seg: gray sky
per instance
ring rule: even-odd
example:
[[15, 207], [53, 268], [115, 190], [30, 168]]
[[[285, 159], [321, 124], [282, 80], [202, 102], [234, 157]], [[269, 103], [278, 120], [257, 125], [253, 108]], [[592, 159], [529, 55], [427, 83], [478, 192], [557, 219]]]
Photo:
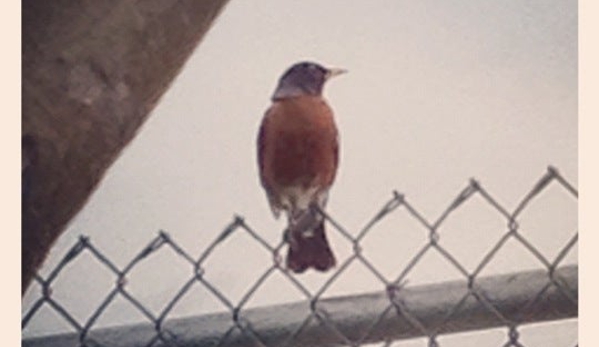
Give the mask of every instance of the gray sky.
[[[102, 184], [56, 245], [41, 274], [47, 274], [82, 233], [119, 266], [123, 266], [163, 228], [192, 255], [198, 255], [238, 213], [271, 244], [279, 241], [285, 220], [274, 221], [258, 179], [255, 143], [257, 129], [279, 76], [290, 64], [307, 59], [350, 70], [348, 74], [329, 82], [324, 93], [335, 112], [341, 139], [341, 158], [337, 179], [330, 193], [328, 212], [355, 235], [397, 190], [430, 221], [434, 221], [474, 176], [507, 209], [512, 210], [551, 164], [577, 187], [577, 2], [572, 0], [444, 1], [237, 1], [230, 3], [132, 143], [110, 169]], [[505, 231], [505, 222], [478, 198], [467, 204], [440, 229], [441, 240], [471, 271]], [[523, 215], [522, 230], [551, 260], [577, 229], [575, 200], [557, 187], [552, 187]], [[271, 258], [255, 243], [240, 232], [229, 239], [207, 263], [207, 276], [236, 302], [268, 265]], [[390, 279], [395, 275], [426, 241], [426, 233], [401, 211], [386, 219], [364, 243], [365, 252]], [[113, 285], [113, 278], [86, 254], [63, 273], [55, 288], [55, 297], [85, 320]], [[131, 275], [129, 289], [157, 312], [189, 276], [189, 269], [168, 251], [146, 261]], [[520, 247], [513, 247], [500, 254], [483, 274], [538, 268], [540, 264]], [[421, 263], [409, 277], [410, 285], [457, 278], [457, 271], [432, 256]], [[372, 276], [357, 267], [341, 277], [328, 294], [345, 294], [382, 289]], [[277, 277], [270, 280], [249, 304], [255, 306], [302, 299], [300, 293]], [[174, 312], [174, 316], [219, 311], [224, 307], [198, 289], [192, 298]], [[100, 320], [101, 326], [137, 321], [142, 318], [119, 301]], [[24, 332], [33, 335], [61, 330], [66, 326], [47, 309]], [[351, 246], [336, 232], [329, 232], [334, 251], [341, 262], [351, 254]], [[315, 291], [328, 277], [310, 272], [300, 279]], [[577, 338], [571, 321], [562, 344], [570, 344]], [[37, 297], [37, 287], [26, 296], [24, 307]], [[577, 251], [568, 256], [567, 262], [577, 263]], [[545, 334], [538, 333], [529, 339], [542, 339]], [[501, 330], [499, 341], [505, 341], [505, 332]]]

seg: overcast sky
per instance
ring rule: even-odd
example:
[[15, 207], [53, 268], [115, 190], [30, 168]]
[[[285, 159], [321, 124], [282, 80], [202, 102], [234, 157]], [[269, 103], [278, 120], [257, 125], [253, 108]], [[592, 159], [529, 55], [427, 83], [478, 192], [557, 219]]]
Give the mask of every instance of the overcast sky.
[[[92, 197], [58, 242], [41, 272], [47, 274], [82, 233], [119, 266], [123, 266], [163, 229], [190, 254], [198, 256], [237, 214], [272, 244], [279, 242], [285, 219], [274, 221], [258, 179], [255, 142], [257, 130], [279, 76], [290, 65], [303, 59], [348, 69], [349, 73], [328, 83], [324, 93], [334, 111], [342, 142], [338, 177], [329, 194], [328, 212], [354, 236], [397, 190], [430, 221], [435, 221], [473, 177], [511, 212], [551, 164], [577, 187], [577, 4], [575, 0], [439, 1], [237, 1], [230, 3], [135, 138], [111, 168]], [[477, 197], [441, 226], [441, 241], [471, 271], [505, 231], [505, 221]], [[556, 184], [543, 193], [522, 217], [523, 232], [551, 261], [577, 230], [576, 201]], [[270, 256], [247, 236], [237, 232], [208, 260], [206, 276], [236, 303], [270, 263]], [[411, 257], [426, 243], [426, 232], [400, 210], [381, 223], [364, 242], [364, 252], [389, 279], [397, 276]], [[112, 287], [114, 278], [86, 254], [62, 274], [55, 287], [55, 297], [84, 321]], [[157, 313], [190, 276], [190, 269], [170, 252], [160, 252], [131, 274], [129, 289]], [[408, 275], [410, 285], [459, 278], [459, 274], [433, 253]], [[540, 263], [521, 247], [514, 246], [499, 254], [484, 274], [539, 268]], [[383, 289], [370, 273], [356, 267], [340, 278], [326, 294], [335, 295]], [[301, 300], [302, 296], [279, 276], [268, 281], [249, 306]], [[192, 315], [225, 309], [200, 288], [173, 315]], [[32, 335], [65, 330], [66, 324], [45, 308], [24, 333]], [[100, 326], [139, 321], [141, 317], [120, 300], [100, 320]], [[351, 245], [329, 226], [331, 243], [340, 263], [351, 254]], [[570, 321], [560, 339], [552, 338], [550, 343], [574, 345], [576, 322]], [[299, 278], [315, 291], [328, 277], [310, 272]], [[24, 308], [39, 295], [35, 286], [25, 297]], [[542, 329], [528, 337], [544, 346]], [[577, 263], [576, 249], [567, 257], [566, 263]], [[495, 337], [506, 342], [504, 330]]]

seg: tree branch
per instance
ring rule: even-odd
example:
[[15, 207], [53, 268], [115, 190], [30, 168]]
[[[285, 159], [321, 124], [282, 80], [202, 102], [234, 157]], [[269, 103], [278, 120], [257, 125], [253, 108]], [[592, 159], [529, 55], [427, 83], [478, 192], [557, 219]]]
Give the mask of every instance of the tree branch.
[[86, 1], [64, 0], [49, 1], [23, 0], [22, 7], [22, 288], [23, 293], [54, 242], [74, 215], [80, 210], [106, 170], [132, 138], [225, 5], [229, 0], [190, 0]]

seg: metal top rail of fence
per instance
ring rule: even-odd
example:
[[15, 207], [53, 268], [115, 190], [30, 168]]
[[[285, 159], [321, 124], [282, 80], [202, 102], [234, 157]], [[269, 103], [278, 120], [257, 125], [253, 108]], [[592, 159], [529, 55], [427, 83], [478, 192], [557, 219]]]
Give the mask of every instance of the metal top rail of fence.
[[[285, 243], [271, 244], [239, 216], [197, 257], [191, 255], [166, 233], [162, 232], [124, 267], [120, 268], [109, 259], [86, 237], [82, 236], [53, 270], [45, 277], [37, 276], [35, 280], [41, 288], [41, 295], [23, 315], [22, 326], [24, 330], [43, 306], [51, 307], [75, 332], [23, 339], [23, 346], [313, 346], [361, 346], [374, 343], [389, 347], [394, 341], [424, 336], [429, 346], [440, 346], [439, 337], [450, 333], [504, 327], [506, 332], [504, 346], [524, 346], [518, 330], [525, 324], [578, 317], [578, 265], [564, 265], [563, 260], [579, 242], [577, 229], [554, 257], [548, 258], [519, 230], [519, 219], [531, 202], [550, 185], [556, 184], [576, 201], [579, 193], [555, 168], [549, 167], [547, 171], [524, 197], [513, 211], [507, 211], [477, 180], [472, 180], [435, 221], [430, 222], [402, 195], [397, 192], [355, 236], [324, 211], [319, 211], [332, 228], [352, 245], [353, 253], [336, 267], [318, 290], [312, 292], [284, 267], [282, 253]], [[448, 217], [474, 195], [479, 195], [505, 223], [505, 232], [471, 272], [440, 241], [439, 229]], [[206, 261], [223, 242], [235, 232], [248, 235], [272, 256], [272, 262], [254, 282], [239, 301], [235, 302], [220, 288], [204, 276]], [[429, 234], [423, 246], [415, 250], [412, 258], [393, 278], [383, 275], [362, 251], [362, 243], [376, 225], [400, 207]], [[84, 252], [88, 252], [114, 275], [114, 286], [86, 322], [78, 321], [53, 295], [52, 286], [63, 270]], [[127, 279], [130, 272], [150, 255], [166, 247], [170, 248], [189, 265], [191, 273], [187, 281], [160, 312], [156, 313], [149, 309], [127, 289]], [[483, 276], [482, 271], [510, 239], [519, 243], [541, 264], [540, 269], [501, 275]], [[246, 309], [247, 302], [260, 290], [262, 285], [273, 273], [279, 273], [303, 294], [305, 299], [298, 302]], [[381, 291], [329, 298], [322, 296], [340, 276], [356, 263], [361, 263], [380, 283]], [[430, 252], [435, 252], [460, 273], [462, 279], [415, 286], [406, 285], [411, 270]], [[198, 284], [227, 308], [225, 312], [178, 318], [169, 317], [174, 307]], [[125, 299], [145, 317], [146, 322], [109, 328], [96, 328], [96, 323], [118, 296]]]

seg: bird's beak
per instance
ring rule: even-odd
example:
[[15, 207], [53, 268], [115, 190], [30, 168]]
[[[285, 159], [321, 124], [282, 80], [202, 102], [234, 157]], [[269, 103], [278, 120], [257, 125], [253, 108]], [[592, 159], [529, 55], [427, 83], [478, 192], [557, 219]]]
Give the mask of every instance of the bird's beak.
[[328, 68], [327, 71], [326, 78], [327, 80], [331, 78], [348, 72], [347, 70], [338, 68]]

